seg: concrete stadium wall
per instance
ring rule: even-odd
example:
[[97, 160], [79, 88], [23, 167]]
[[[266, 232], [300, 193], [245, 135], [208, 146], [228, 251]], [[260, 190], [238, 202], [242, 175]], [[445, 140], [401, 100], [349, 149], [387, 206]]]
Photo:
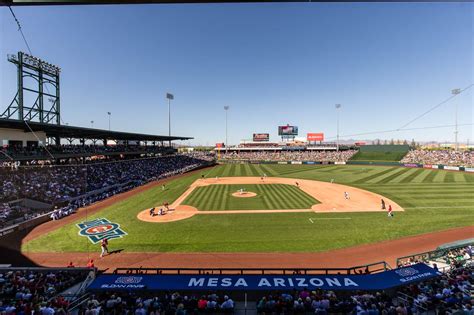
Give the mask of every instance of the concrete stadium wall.
[[[37, 142], [38, 140], [33, 133], [29, 132], [25, 132], [19, 129], [12, 129], [0, 128], [0, 145], [8, 145], [8, 141], [22, 141], [24, 147], [27, 145], [27, 141], [33, 141]], [[46, 133], [38, 130], [35, 134], [43, 144], [46, 144]]]

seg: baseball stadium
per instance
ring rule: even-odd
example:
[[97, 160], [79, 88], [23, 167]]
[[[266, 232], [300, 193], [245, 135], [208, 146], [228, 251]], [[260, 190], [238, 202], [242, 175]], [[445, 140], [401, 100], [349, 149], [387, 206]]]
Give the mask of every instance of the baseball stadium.
[[[271, 129], [249, 127], [240, 139], [228, 137], [236, 130], [228, 126], [228, 115], [239, 105], [224, 106], [225, 119], [218, 121], [221, 127], [212, 145], [205, 144], [199, 133], [174, 134], [171, 129], [170, 105], [178, 101], [178, 94], [165, 92], [161, 101], [168, 106], [167, 116], [159, 118], [168, 129], [167, 135], [119, 126], [111, 128], [111, 112], [107, 112], [108, 128], [85, 127], [64, 122], [63, 113], [67, 108], [68, 80], [77, 82], [69, 70], [37, 57], [29, 49], [6, 53], [1, 61], [12, 70], [7, 80], [15, 82], [9, 103], [0, 103], [0, 188], [0, 314], [154, 314], [474, 314], [474, 147], [466, 135], [467, 141], [458, 140], [459, 124], [435, 127], [454, 129], [455, 142], [441, 141], [394, 140], [383, 136], [384, 132], [418, 131], [404, 127], [394, 130], [352, 135], [341, 133], [340, 115], [345, 104], [332, 106], [335, 130], [287, 123], [272, 123]], [[460, 96], [470, 93], [471, 86], [452, 90], [448, 99], [423, 112], [426, 108], [419, 108], [404, 119], [411, 123], [449, 101], [457, 103]], [[20, 25], [21, 21], [11, 8], [3, 14]], [[77, 115], [88, 115], [80, 107], [74, 109]], [[197, 122], [190, 131], [205, 128]], [[304, 121], [304, 113], [292, 115]]]

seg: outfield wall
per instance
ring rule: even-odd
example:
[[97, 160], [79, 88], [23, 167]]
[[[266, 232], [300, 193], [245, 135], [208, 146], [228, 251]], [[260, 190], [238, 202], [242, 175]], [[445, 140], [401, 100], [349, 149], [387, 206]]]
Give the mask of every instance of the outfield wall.
[[470, 172], [474, 173], [474, 167], [455, 166], [451, 166], [439, 164], [434, 165], [432, 164], [403, 163], [396, 162], [382, 161], [355, 161], [339, 162], [317, 161], [279, 161], [257, 160], [219, 160], [217, 164], [266, 164], [297, 165], [328, 165], [332, 164], [337, 165], [363, 165], [386, 166], [394, 166], [414, 168], [437, 169], [441, 169], [453, 171], [461, 171]]

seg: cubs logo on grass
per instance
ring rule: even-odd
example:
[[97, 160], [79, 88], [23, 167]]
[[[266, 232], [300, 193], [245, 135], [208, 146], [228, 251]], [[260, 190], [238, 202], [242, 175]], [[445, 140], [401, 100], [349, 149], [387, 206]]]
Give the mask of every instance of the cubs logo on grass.
[[105, 218], [102, 218], [91, 221], [87, 221], [77, 224], [80, 230], [78, 235], [87, 237], [94, 245], [98, 243], [105, 238], [109, 240], [111, 239], [123, 237], [128, 234], [121, 229], [119, 224], [111, 222]]

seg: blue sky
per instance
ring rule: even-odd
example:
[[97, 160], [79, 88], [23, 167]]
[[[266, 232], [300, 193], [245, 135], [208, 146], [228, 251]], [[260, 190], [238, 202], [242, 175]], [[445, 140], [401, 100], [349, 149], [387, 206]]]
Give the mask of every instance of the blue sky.
[[[299, 126], [300, 136], [310, 132], [324, 132], [329, 140], [336, 135], [336, 115], [334, 104], [341, 103], [340, 134], [347, 135], [398, 128], [418, 115], [450, 96], [451, 88], [462, 88], [474, 83], [473, 54], [473, 35], [474, 3], [275, 3], [263, 4], [134, 5], [14, 7], [15, 12], [21, 23], [34, 55], [62, 67], [61, 99], [63, 120], [71, 125], [89, 126], [92, 119], [96, 128], [108, 128], [107, 111], [112, 111], [112, 129], [157, 134], [168, 134], [166, 92], [176, 95], [172, 105], [172, 134], [196, 137], [193, 144], [213, 144], [225, 139], [225, 121], [224, 104], [229, 106], [229, 143], [237, 143], [242, 139], [250, 139], [253, 132], [271, 133], [271, 140], [277, 140], [277, 126], [286, 123]], [[0, 110], [4, 110], [14, 96], [16, 84], [15, 67], [6, 60], [6, 54], [27, 50], [8, 8], [0, 8]], [[454, 105], [459, 105], [459, 124], [473, 122], [473, 88], [409, 126], [418, 127], [454, 124]], [[408, 131], [351, 138], [390, 138], [445, 141], [454, 139], [453, 128]], [[460, 127], [460, 139], [474, 141], [473, 126]]]

